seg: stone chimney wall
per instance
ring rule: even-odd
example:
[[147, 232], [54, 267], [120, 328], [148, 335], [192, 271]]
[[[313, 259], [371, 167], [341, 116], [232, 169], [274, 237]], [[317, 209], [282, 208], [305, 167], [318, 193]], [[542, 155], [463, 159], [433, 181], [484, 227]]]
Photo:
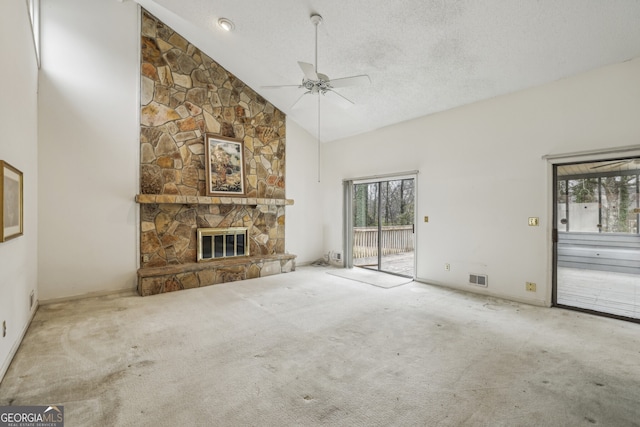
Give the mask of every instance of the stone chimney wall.
[[[251, 256], [284, 254], [285, 192], [285, 115], [279, 110], [173, 30], [143, 9], [142, 18], [141, 51], [141, 123], [140, 130], [141, 170], [140, 195], [176, 196], [157, 200], [172, 200], [168, 203], [141, 203], [141, 268], [149, 268], [196, 263], [196, 228], [248, 227]], [[247, 195], [236, 203], [228, 200], [218, 203], [214, 198], [206, 198], [205, 181], [204, 133], [243, 140]], [[202, 199], [214, 200], [203, 204]], [[263, 201], [253, 203], [251, 199]]]

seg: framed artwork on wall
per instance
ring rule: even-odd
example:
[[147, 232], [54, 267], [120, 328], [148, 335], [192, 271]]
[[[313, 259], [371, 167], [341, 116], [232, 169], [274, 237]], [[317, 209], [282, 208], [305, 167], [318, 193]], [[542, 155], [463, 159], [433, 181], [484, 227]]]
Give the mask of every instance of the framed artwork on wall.
[[206, 172], [205, 174], [207, 195], [226, 196], [244, 196], [246, 191], [245, 182], [244, 147], [243, 141], [219, 136], [207, 133], [205, 136], [205, 163]]
[[0, 178], [0, 242], [1, 242], [23, 235], [23, 174], [17, 169], [0, 159], [1, 180]]

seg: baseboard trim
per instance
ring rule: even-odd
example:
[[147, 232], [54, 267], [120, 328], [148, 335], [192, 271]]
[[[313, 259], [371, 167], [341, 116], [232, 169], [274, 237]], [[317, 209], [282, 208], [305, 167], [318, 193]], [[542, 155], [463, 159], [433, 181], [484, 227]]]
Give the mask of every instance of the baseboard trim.
[[500, 293], [493, 292], [483, 289], [476, 289], [472, 287], [465, 287], [447, 284], [422, 278], [415, 278], [414, 281], [424, 284], [437, 286], [453, 290], [461, 291], [489, 297], [498, 298], [510, 301], [536, 306], [550, 308], [551, 304], [545, 300], [520, 298], [509, 295], [505, 295]]
[[1, 385], [5, 375], [9, 368], [30, 326], [37, 311], [40, 303], [36, 301], [31, 311], [30, 317], [28, 321], [21, 332], [19, 339], [15, 342], [10, 351], [7, 358], [4, 363], [0, 369], [0, 385]]
[[79, 295], [57, 298], [50, 299], [39, 301], [39, 305], [47, 305], [66, 302], [90, 298], [106, 296], [119, 295], [133, 295], [137, 296], [136, 288], [125, 288], [127, 289], [122, 289], [106, 291], [97, 291]]
[[303, 262], [299, 262], [301, 263], [296, 262], [296, 267], [302, 267], [311, 266], [315, 261], [307, 261]]

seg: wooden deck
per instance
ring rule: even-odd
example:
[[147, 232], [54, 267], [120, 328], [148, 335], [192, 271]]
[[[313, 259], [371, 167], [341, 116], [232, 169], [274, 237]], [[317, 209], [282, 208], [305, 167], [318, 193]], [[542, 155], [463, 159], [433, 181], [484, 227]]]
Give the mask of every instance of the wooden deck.
[[[379, 270], [383, 271], [408, 277], [414, 278], [414, 252], [405, 252], [407, 253], [384, 255], [382, 258], [382, 268]], [[354, 266], [368, 268], [378, 270], [378, 261], [377, 257], [367, 257], [365, 258], [353, 258]]]
[[632, 318], [640, 320], [640, 275], [592, 270], [559, 267], [557, 278], [557, 303], [566, 306], [588, 309], [599, 312]]

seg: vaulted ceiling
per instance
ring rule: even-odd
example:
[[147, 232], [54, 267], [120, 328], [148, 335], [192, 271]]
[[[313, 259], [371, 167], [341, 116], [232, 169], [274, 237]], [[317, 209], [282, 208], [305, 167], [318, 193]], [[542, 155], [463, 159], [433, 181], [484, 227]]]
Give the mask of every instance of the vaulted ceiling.
[[[396, 123], [551, 82], [596, 68], [640, 57], [640, 0], [333, 0], [135, 0], [186, 37], [207, 54], [283, 111], [314, 136], [318, 134], [318, 96], [306, 95], [292, 108], [304, 90], [296, 87], [304, 77], [297, 62], [314, 63], [314, 26], [309, 20], [312, 13], [322, 14], [323, 22], [318, 28], [318, 71], [334, 78], [362, 74], [370, 75], [371, 85], [343, 88], [338, 91], [356, 104], [334, 103], [329, 95], [320, 97], [320, 140], [330, 141], [373, 130]], [[236, 27], [227, 34], [215, 24], [220, 17], [231, 19]], [[265, 89], [266, 85], [295, 85], [291, 88]]]

